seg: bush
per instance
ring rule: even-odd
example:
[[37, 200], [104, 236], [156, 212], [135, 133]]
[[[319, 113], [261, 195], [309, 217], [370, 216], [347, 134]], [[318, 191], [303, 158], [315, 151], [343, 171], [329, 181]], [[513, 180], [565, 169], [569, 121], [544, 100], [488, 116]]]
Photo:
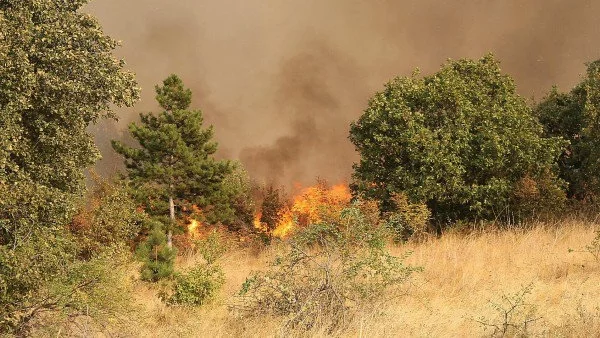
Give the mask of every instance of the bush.
[[600, 60], [588, 64], [586, 77], [574, 88], [569, 93], [561, 93], [555, 88], [537, 105], [535, 112], [543, 126], [547, 137], [560, 137], [567, 141], [558, 162], [560, 170], [560, 177], [568, 183], [568, 197], [584, 200], [595, 198], [600, 192], [600, 140], [598, 136], [600, 131]]
[[143, 263], [141, 270], [141, 279], [150, 282], [156, 282], [160, 280], [172, 276], [174, 269], [174, 262], [176, 255], [176, 249], [167, 247], [167, 238], [160, 224], [155, 224], [147, 239], [142, 243], [139, 246], [136, 253], [138, 257]]
[[31, 232], [29, 240], [20, 244], [14, 248], [0, 247], [0, 269], [3, 273], [0, 277], [0, 332], [8, 332], [23, 336], [32, 335], [35, 329], [58, 330], [63, 326], [73, 322], [79, 318], [85, 318], [100, 327], [110, 322], [116, 325], [115, 320], [129, 311], [129, 290], [123, 278], [122, 263], [129, 257], [128, 253], [121, 251], [105, 250], [88, 260], [78, 259], [78, 247], [67, 231], [51, 231], [39, 229]]
[[212, 231], [206, 238], [202, 240], [196, 241], [196, 247], [198, 251], [209, 265], [211, 265], [217, 261], [221, 256], [227, 252], [227, 248], [220, 234], [216, 231]]
[[276, 188], [271, 184], [263, 189], [263, 197], [261, 205], [259, 221], [263, 232], [271, 236], [280, 220], [280, 211], [286, 204], [285, 199], [280, 189]]
[[229, 202], [234, 211], [234, 216], [232, 221], [228, 225], [230, 230], [241, 232], [249, 232], [253, 230], [252, 228], [255, 206], [253, 195], [253, 189], [254, 187], [249, 177], [248, 173], [243, 167], [241, 163], [234, 163], [233, 170], [230, 174], [225, 177], [223, 181], [223, 189], [229, 197]]
[[336, 220], [310, 225], [296, 234], [289, 242], [286, 253], [275, 260], [269, 270], [256, 273], [248, 277], [231, 309], [237, 316], [246, 317], [276, 315], [284, 317], [283, 330], [294, 329], [304, 330], [319, 327], [332, 332], [343, 327], [359, 309], [372, 308], [377, 302], [394, 297], [393, 288], [407, 280], [415, 268], [403, 265], [403, 257], [392, 257], [385, 248], [389, 233], [386, 228], [378, 224], [371, 224], [361, 210], [359, 205], [354, 205], [343, 210]]
[[403, 193], [412, 203], [426, 203], [438, 227], [455, 220], [495, 219], [502, 214], [523, 214], [511, 200], [515, 183], [527, 176], [537, 182], [547, 180], [550, 190], [560, 190], [562, 184], [554, 173], [555, 160], [559, 155], [563, 141], [559, 138], [543, 136], [543, 129], [524, 99], [517, 95], [513, 79], [502, 74], [498, 61], [490, 54], [478, 60], [466, 60], [450, 61], [432, 76], [397, 78], [387, 84], [384, 90], [372, 97], [364, 114], [351, 125], [350, 138], [362, 158], [355, 168], [352, 187], [356, 195], [380, 201], [383, 212], [393, 210], [392, 194]]
[[491, 307], [495, 310], [496, 316], [492, 318], [487, 318], [483, 316], [473, 320], [481, 325], [485, 332], [492, 331], [490, 337], [530, 337], [531, 326], [542, 318], [537, 315], [537, 307], [526, 302], [526, 298], [531, 292], [533, 288], [533, 284], [529, 284], [514, 294], [510, 295], [503, 295], [500, 302], [490, 302]]
[[405, 195], [401, 194], [394, 194], [392, 197], [392, 201], [394, 205], [394, 211], [390, 212], [385, 215], [386, 221], [386, 226], [390, 228], [394, 232], [396, 241], [406, 241], [412, 237], [419, 234], [423, 234], [426, 230], [428, 226], [431, 213], [426, 205], [418, 203], [416, 204], [410, 203]]
[[76, 238], [78, 244], [81, 258], [89, 258], [99, 253], [107, 247], [130, 245], [140, 231], [147, 216], [142, 211], [138, 211], [135, 203], [129, 195], [125, 186], [118, 184], [112, 184], [92, 173], [92, 177], [95, 184], [84, 205], [70, 223], [69, 229]]
[[202, 264], [183, 274], [176, 274], [174, 283], [172, 287], [172, 294], [167, 297], [163, 296], [166, 300], [167, 304], [173, 305], [196, 306], [200, 306], [206, 303], [215, 297], [218, 291], [223, 285], [225, 281], [223, 270], [218, 266], [208, 264], [206, 265]]

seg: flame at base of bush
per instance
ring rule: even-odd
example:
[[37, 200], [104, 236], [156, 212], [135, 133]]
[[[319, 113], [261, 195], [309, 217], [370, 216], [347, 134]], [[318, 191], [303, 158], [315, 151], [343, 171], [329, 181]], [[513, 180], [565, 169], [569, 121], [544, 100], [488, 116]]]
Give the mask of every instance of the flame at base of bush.
[[322, 182], [317, 185], [301, 189], [299, 194], [294, 197], [290, 205], [286, 205], [277, 212], [278, 220], [276, 224], [270, 228], [266, 223], [261, 222], [262, 214], [262, 210], [258, 210], [255, 214], [254, 221], [254, 227], [260, 231], [278, 238], [286, 238], [293, 232], [296, 227], [304, 227], [308, 225], [320, 222], [328, 215], [338, 213], [350, 202], [352, 197], [348, 185], [344, 184], [340, 184], [329, 187]]

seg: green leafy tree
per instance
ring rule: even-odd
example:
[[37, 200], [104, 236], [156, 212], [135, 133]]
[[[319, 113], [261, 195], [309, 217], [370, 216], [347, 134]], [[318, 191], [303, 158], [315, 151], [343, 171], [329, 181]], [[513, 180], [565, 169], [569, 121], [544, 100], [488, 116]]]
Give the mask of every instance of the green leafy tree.
[[[94, 163], [100, 156], [86, 128], [101, 118], [115, 116], [111, 111], [112, 106], [132, 105], [138, 96], [134, 74], [123, 70], [124, 62], [114, 58], [112, 53], [119, 43], [104, 34], [98, 22], [91, 16], [80, 12], [81, 7], [88, 1], [14, 0], [0, 0], [0, 331], [11, 331], [18, 334], [26, 334], [31, 322], [41, 313], [51, 311], [76, 312], [81, 303], [72, 297], [75, 293], [83, 295], [94, 288], [92, 275], [79, 274], [76, 269], [87, 262], [77, 260], [77, 249], [66, 228], [76, 210], [76, 202], [84, 193], [84, 169]], [[76, 288], [65, 287], [67, 282]]]
[[558, 162], [560, 170], [560, 177], [569, 184], [568, 191], [569, 197], [580, 199], [592, 198], [600, 193], [600, 136], [600, 60], [588, 64], [586, 77], [568, 93], [560, 93], [556, 87], [536, 106], [535, 112], [544, 126], [546, 137], [560, 137], [569, 142], [564, 148]]
[[513, 81], [509, 76], [502, 74], [497, 60], [490, 54], [476, 61], [468, 60], [449, 61], [435, 74], [422, 78], [416, 72], [412, 77], [397, 78], [386, 84], [385, 89], [372, 97], [364, 114], [351, 125], [350, 138], [362, 158], [355, 166], [353, 189], [356, 194], [381, 201], [382, 211], [393, 211], [395, 207], [391, 197], [396, 193], [404, 193], [411, 202], [427, 203], [438, 226], [452, 220], [480, 218], [494, 219], [502, 215], [519, 213], [518, 204], [513, 202], [513, 192], [520, 179], [531, 178], [537, 185], [535, 189], [555, 192], [560, 196], [561, 182], [555, 178], [553, 163], [560, 153], [561, 141], [557, 138], [544, 138], [542, 126], [538, 123], [524, 99], [517, 95]]
[[175, 75], [171, 75], [163, 82], [163, 86], [156, 86], [156, 99], [164, 110], [159, 115], [141, 114], [141, 124], [133, 123], [129, 126], [130, 133], [139, 143], [141, 148], [131, 147], [117, 141], [112, 141], [115, 151], [125, 157], [127, 173], [133, 184], [139, 202], [146, 206], [146, 211], [152, 215], [166, 218], [169, 214], [171, 224], [168, 237], [171, 246], [171, 230], [176, 221], [176, 213], [194, 213], [192, 205], [198, 207], [208, 222], [227, 221], [232, 219], [234, 212], [229, 204], [227, 192], [223, 188], [223, 180], [232, 170], [232, 164], [228, 161], [216, 161], [213, 156], [217, 149], [217, 143], [213, 141], [213, 127], [204, 128], [201, 110], [189, 110], [192, 92], [185, 88], [181, 79]]

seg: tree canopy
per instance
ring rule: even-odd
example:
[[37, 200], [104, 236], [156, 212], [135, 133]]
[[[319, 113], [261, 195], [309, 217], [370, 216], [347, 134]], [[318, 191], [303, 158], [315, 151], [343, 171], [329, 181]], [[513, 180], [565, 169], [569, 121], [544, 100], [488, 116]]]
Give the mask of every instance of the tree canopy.
[[578, 199], [587, 199], [597, 196], [600, 192], [600, 60], [588, 64], [586, 75], [582, 81], [569, 92], [561, 94], [556, 87], [536, 106], [535, 112], [544, 127], [547, 137], [560, 137], [569, 142], [565, 146], [558, 162], [560, 170], [560, 177], [569, 184], [568, 195]]
[[[77, 260], [77, 246], [66, 233], [66, 227], [76, 210], [76, 202], [84, 193], [84, 169], [94, 163], [99, 154], [87, 127], [102, 117], [112, 117], [111, 108], [115, 106], [131, 106], [139, 97], [133, 73], [124, 70], [124, 62], [115, 58], [112, 53], [119, 43], [104, 34], [98, 22], [91, 16], [78, 11], [88, 1], [80, 0], [63, 1], [41, 0], [0, 0], [0, 131], [0, 240], [0, 329], [22, 330], [37, 313], [49, 307], [78, 311], [79, 304], [73, 297], [73, 292], [88, 296], [93, 284], [86, 284], [87, 278], [95, 278], [93, 273], [83, 271], [93, 266]], [[86, 286], [78, 289], [69, 288], [70, 283], [82, 283]]]
[[117, 141], [113, 141], [114, 150], [124, 157], [128, 176], [135, 188], [138, 199], [146, 208], [147, 212], [153, 215], [166, 217], [169, 212], [169, 198], [174, 199], [178, 214], [195, 214], [205, 217], [208, 222], [229, 221], [233, 216], [233, 210], [229, 204], [228, 197], [222, 185], [224, 178], [231, 173], [233, 166], [229, 161], [218, 161], [213, 156], [217, 149], [217, 143], [213, 141], [213, 127], [203, 127], [203, 116], [201, 110], [189, 110], [192, 92], [185, 88], [181, 79], [175, 75], [171, 75], [164, 81], [162, 86], [156, 86], [156, 99], [164, 110], [158, 114], [140, 114], [141, 123], [131, 123], [128, 130], [141, 147], [132, 147]]
[[385, 89], [372, 97], [364, 114], [351, 125], [350, 138], [360, 155], [360, 162], [355, 165], [353, 188], [356, 195], [380, 200], [383, 211], [394, 209], [392, 198], [394, 193], [404, 193], [411, 201], [427, 203], [437, 221], [475, 218], [493, 218], [518, 206], [510, 203], [521, 183], [533, 183], [532, 191], [540, 197], [549, 192], [560, 195], [560, 182], [555, 179], [554, 162], [560, 152], [561, 140], [542, 136], [543, 129], [533, 115], [525, 100], [516, 94], [514, 82], [508, 75], [502, 74], [498, 61], [490, 54], [478, 60], [465, 59], [447, 62], [436, 74], [420, 78], [417, 72], [409, 77], [399, 77], [386, 84]]

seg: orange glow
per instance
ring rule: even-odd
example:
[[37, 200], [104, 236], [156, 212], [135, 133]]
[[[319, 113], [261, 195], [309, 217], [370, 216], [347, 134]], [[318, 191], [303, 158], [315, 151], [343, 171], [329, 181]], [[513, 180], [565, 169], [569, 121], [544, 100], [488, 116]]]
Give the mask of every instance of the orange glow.
[[[351, 194], [347, 185], [343, 184], [328, 187], [322, 184], [298, 190], [301, 192], [293, 198], [291, 207], [286, 206], [278, 211], [279, 221], [271, 233], [272, 237], [285, 238], [289, 236], [297, 226], [304, 227], [322, 221], [325, 215], [338, 213], [351, 201]], [[255, 214], [254, 222], [254, 226], [261, 231], [268, 232], [267, 225], [259, 221], [263, 212], [259, 211]]]
[[193, 204], [191, 208], [193, 212], [190, 218], [188, 220], [189, 222], [187, 226], [187, 230], [188, 236], [192, 239], [198, 239], [200, 236], [200, 229], [202, 225], [202, 223], [196, 219], [192, 218], [191, 217], [201, 217], [202, 215], [202, 211], [198, 206], [194, 205]]
[[199, 229], [201, 225], [202, 224], [198, 221], [194, 219], [190, 219], [190, 223], [187, 225], [188, 235], [191, 239], [196, 239], [200, 237], [200, 233]]
[[267, 232], [268, 231], [267, 226], [266, 224], [261, 222], [260, 220], [262, 216], [262, 211], [259, 211], [255, 213], [253, 223], [254, 227], [259, 230], [263, 232]]

